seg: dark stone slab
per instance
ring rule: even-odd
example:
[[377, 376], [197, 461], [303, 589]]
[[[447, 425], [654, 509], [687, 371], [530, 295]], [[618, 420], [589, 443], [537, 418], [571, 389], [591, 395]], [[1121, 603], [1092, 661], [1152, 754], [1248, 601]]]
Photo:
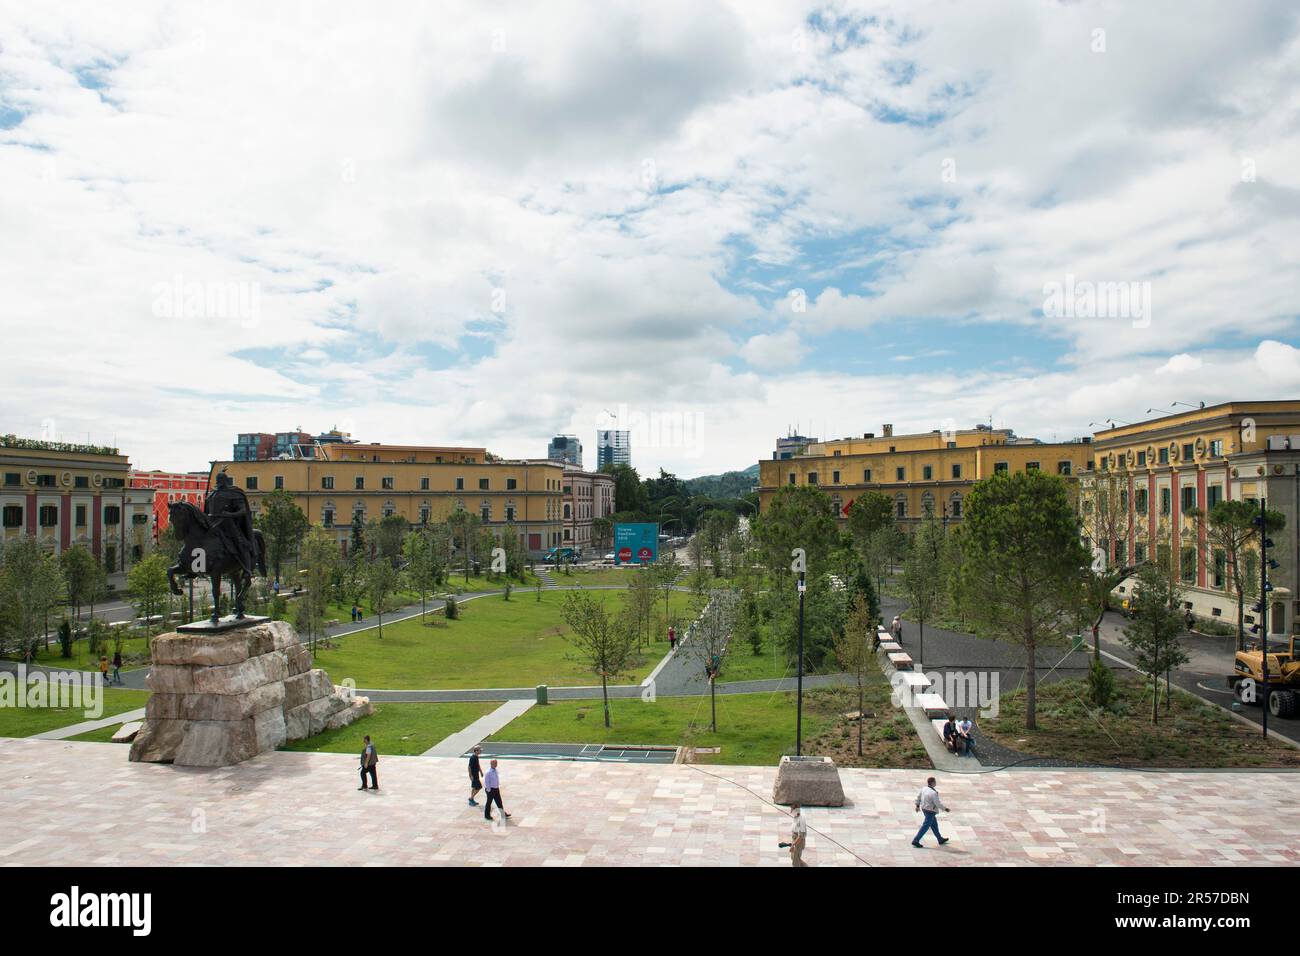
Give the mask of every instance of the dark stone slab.
[[175, 632], [186, 634], [210, 634], [245, 628], [272, 620], [267, 616], [247, 615], [242, 618], [237, 618], [231, 614], [221, 618], [215, 625], [209, 620], [184, 624], [177, 627]]

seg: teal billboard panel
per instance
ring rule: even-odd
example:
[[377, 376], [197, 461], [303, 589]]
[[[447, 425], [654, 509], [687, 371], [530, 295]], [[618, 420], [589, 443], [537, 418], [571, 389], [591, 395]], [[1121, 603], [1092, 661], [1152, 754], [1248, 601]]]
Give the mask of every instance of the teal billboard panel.
[[638, 564], [651, 563], [657, 559], [659, 526], [655, 523], [621, 523], [614, 526], [614, 552], [616, 564]]

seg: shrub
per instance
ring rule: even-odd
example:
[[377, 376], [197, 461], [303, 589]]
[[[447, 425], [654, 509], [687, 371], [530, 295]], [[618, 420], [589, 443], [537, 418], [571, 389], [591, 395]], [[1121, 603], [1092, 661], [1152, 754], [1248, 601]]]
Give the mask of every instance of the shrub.
[[1094, 658], [1090, 666], [1087, 682], [1088, 696], [1095, 706], [1103, 709], [1109, 707], [1114, 699], [1116, 691], [1114, 673], [1098, 658]]
[[453, 596], [449, 595], [446, 600], [444, 609], [445, 617], [449, 620], [456, 620], [459, 616], [459, 609], [457, 601]]

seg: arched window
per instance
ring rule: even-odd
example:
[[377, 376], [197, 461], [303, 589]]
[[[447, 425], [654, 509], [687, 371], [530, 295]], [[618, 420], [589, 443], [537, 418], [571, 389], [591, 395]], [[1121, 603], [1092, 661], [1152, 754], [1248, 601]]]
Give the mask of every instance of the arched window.
[[954, 518], [958, 518], [962, 517], [962, 499], [960, 494], [955, 493], [950, 497], [949, 508], [949, 515]]
[[906, 496], [900, 493], [895, 497], [895, 507], [896, 517], [901, 518], [907, 517], [907, 501]]
[[934, 514], [934, 499], [932, 494], [927, 490], [922, 496], [921, 502], [924, 516], [931, 516]]

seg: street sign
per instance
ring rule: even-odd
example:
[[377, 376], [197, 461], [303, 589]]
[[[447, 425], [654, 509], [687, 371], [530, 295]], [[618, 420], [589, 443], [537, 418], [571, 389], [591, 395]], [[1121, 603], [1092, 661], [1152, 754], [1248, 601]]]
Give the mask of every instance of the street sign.
[[657, 560], [659, 526], [655, 523], [621, 523], [615, 525], [614, 533], [616, 564], [646, 564]]

